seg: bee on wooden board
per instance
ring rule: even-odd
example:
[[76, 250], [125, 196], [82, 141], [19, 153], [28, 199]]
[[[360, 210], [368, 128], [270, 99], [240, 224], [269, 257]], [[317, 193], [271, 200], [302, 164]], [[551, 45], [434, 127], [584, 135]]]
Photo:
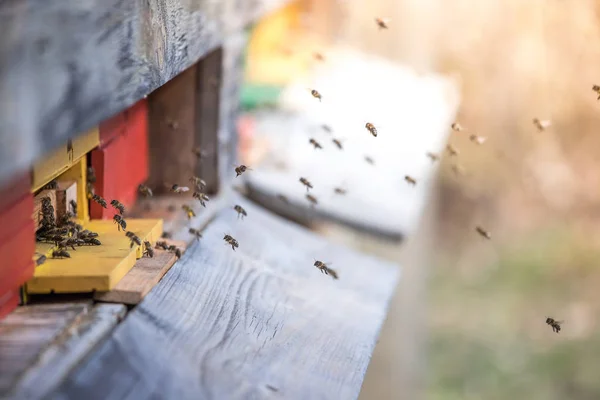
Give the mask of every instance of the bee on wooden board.
[[338, 279], [338, 275], [336, 271], [331, 268], [327, 265], [329, 263], [325, 263], [321, 261], [315, 260], [314, 266], [318, 268], [324, 274], [332, 276], [332, 278], [337, 280]]
[[206, 186], [207, 185], [205, 181], [202, 179], [196, 176], [192, 176], [189, 180], [194, 186], [198, 191], [202, 191]]
[[485, 137], [483, 137], [473, 134], [469, 136], [469, 140], [474, 143], [478, 145], [482, 145], [488, 139]]
[[121, 215], [117, 214], [115, 214], [113, 218], [113, 222], [117, 224], [119, 232], [121, 230], [125, 231], [127, 226], [126, 222], [122, 217]]
[[440, 157], [438, 154], [430, 152], [427, 152], [426, 155], [431, 161], [432, 162], [434, 162], [439, 161]]
[[93, 194], [91, 199], [102, 206], [102, 207], [106, 209], [108, 205], [105, 199], [104, 199], [100, 196], [96, 194]]
[[142, 244], [142, 242], [140, 238], [134, 233], [130, 231], [128, 231], [127, 233], [126, 231], [126, 235], [130, 240], [130, 248], [131, 248], [135, 245], [141, 246]]
[[310, 144], [314, 146], [314, 149], [321, 149], [323, 148], [322, 145], [313, 138], [310, 138], [309, 141]]
[[365, 156], [364, 158], [367, 163], [371, 165], [374, 165], [374, 159], [369, 156]]
[[408, 175], [407, 174], [404, 178], [407, 183], [413, 186], [415, 186], [417, 184], [417, 180], [414, 178]]
[[465, 130], [459, 123], [455, 122], [451, 124], [451, 128], [453, 131], [460, 132]]
[[234, 250], [235, 252], [235, 248], [239, 247], [239, 244], [237, 240], [230, 235], [227, 235], [227, 233], [224, 237], [225, 242], [230, 245], [231, 245], [233, 251]]
[[139, 193], [145, 197], [152, 197], [153, 195], [153, 191], [147, 186], [143, 184], [138, 185], [138, 189]]
[[372, 123], [368, 122], [365, 124], [365, 128], [375, 137], [377, 137], [378, 133], [376, 128]]
[[181, 258], [182, 252], [178, 247], [174, 245], [171, 245], [167, 247], [167, 251], [174, 253], [175, 255], [178, 259]]
[[345, 195], [347, 192], [348, 191], [344, 189], [339, 187], [335, 187], [337, 188], [334, 188], [334, 193], [340, 195]]
[[310, 92], [313, 97], [319, 99], [320, 103], [322, 100], [322, 96], [317, 90], [313, 89], [311, 89], [311, 92]]
[[389, 29], [388, 24], [391, 20], [388, 18], [384, 18], [378, 17], [374, 19], [379, 29], [380, 30], [385, 29]]
[[48, 258], [44, 255], [41, 255], [40, 257], [36, 259], [36, 266], [39, 266], [45, 263], [47, 259]]
[[183, 186], [179, 186], [178, 184], [174, 184], [171, 188], [171, 192], [176, 193], [184, 193], [189, 191], [190, 190], [189, 187]]
[[185, 212], [188, 219], [189, 220], [190, 220], [194, 217], [196, 217], [196, 215], [193, 209], [189, 206], [185, 204], [181, 206], [183, 207], [182, 208]]
[[203, 207], [207, 207], [206, 206], [205, 202], [210, 200], [210, 199], [206, 194], [199, 192], [194, 192], [193, 194], [193, 198], [197, 199], [201, 204]]
[[318, 201], [316, 197], [312, 196], [312, 195], [307, 193], [305, 196], [307, 200], [311, 203], [311, 206], [314, 206], [318, 204]]
[[79, 245], [83, 244], [83, 240], [75, 238], [64, 238], [59, 244], [60, 247], [66, 248], [71, 247], [74, 251], [76, 250], [75, 245]]
[[491, 239], [491, 234], [480, 226], [476, 226], [476, 228], [475, 229], [478, 234], [485, 238], [489, 240]]
[[168, 244], [164, 241], [157, 241], [155, 245], [156, 250], [157, 249], [168, 250]]
[[239, 205], [236, 205], [232, 208], [238, 213], [238, 218], [240, 218], [241, 216], [242, 221], [244, 217], [247, 216], [247, 212], [246, 211], [243, 207]]
[[202, 235], [199, 230], [193, 228], [189, 228], [189, 230], [188, 232], [192, 235], [199, 241], [202, 237]]
[[309, 189], [312, 189], [313, 187], [313, 185], [308, 181], [309, 180], [303, 177], [300, 177], [299, 180], [305, 187], [306, 185], [307, 191], [308, 193]]
[[146, 257], [153, 258], [154, 256], [154, 249], [153, 251], [152, 244], [148, 241], [144, 241], [144, 249], [143, 256], [148, 256]]
[[343, 148], [342, 143], [340, 139], [333, 138], [332, 141], [338, 148], [339, 150], [343, 150]]
[[52, 251], [52, 258], [69, 258], [71, 257], [69, 253], [65, 250], [61, 248], [59, 248], [57, 249]]
[[540, 132], [545, 130], [552, 125], [550, 120], [541, 120], [537, 118], [534, 118], [532, 121], [533, 123]]
[[111, 203], [110, 203], [119, 213], [119, 214], [123, 215], [125, 211], [125, 206], [117, 200], [111, 200]]
[[241, 175], [248, 170], [253, 170], [245, 165], [241, 164], [241, 165], [235, 167], [234, 169], [236, 173], [236, 177], [240, 176]]
[[451, 156], [455, 156], [459, 155], [459, 152], [457, 148], [450, 144], [449, 143], [446, 147], [446, 149]]
[[561, 329], [561, 324], [565, 321], [557, 321], [554, 319], [550, 317], [547, 317], [545, 323], [552, 327], [553, 332], [558, 333], [559, 333]]

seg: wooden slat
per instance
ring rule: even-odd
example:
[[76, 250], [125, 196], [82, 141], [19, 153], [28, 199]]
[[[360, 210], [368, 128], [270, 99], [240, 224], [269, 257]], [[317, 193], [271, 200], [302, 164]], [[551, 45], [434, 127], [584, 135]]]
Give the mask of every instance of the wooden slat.
[[[112, 290], [108, 292], [99, 292], [95, 294], [94, 299], [98, 301], [117, 303], [121, 303], [129, 305], [137, 305], [164, 276], [177, 260], [177, 258], [174, 253], [162, 250], [154, 249], [154, 257], [150, 258], [146, 257], [139, 259], [134, 266]], [[186, 248], [186, 242], [165, 240], [169, 244], [175, 245], [184, 252]]]
[[[220, 399], [239, 399], [277, 397], [292, 399], [356, 399], [398, 276], [398, 270], [394, 265], [332, 243], [237, 197], [234, 201], [246, 208], [248, 215], [242, 222], [231, 210], [224, 210], [208, 227], [201, 241], [191, 246], [183, 257], [93, 355], [68, 377], [51, 398], [58, 399], [90, 396], [105, 399], [137, 398]], [[333, 262], [341, 278], [335, 281], [312, 266], [315, 258]], [[229, 233], [239, 240], [240, 246], [235, 252], [222, 241], [223, 233]]]
[[12, 398], [33, 399], [43, 398], [59, 385], [69, 372], [76, 368], [83, 359], [94, 349], [96, 345], [102, 342], [120, 320], [124, 318], [126, 311], [126, 307], [118, 304], [100, 304], [79, 315], [69, 326], [64, 329], [60, 336], [47, 347], [39, 357], [37, 362], [28, 366], [27, 370], [16, 383], [13, 388], [11, 394]]

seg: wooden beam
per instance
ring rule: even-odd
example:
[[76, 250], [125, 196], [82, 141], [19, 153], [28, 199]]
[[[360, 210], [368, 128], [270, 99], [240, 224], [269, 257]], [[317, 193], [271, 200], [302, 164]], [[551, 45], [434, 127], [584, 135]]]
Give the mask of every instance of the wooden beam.
[[[305, 399], [336, 398], [356, 398], [398, 277], [396, 266], [330, 242], [236, 196], [234, 200], [246, 209], [248, 215], [242, 222], [233, 210], [226, 209], [208, 226], [201, 241], [191, 246], [182, 258], [101, 347], [67, 378], [54, 394], [56, 398], [84, 397], [93, 393], [94, 397], [109, 399], [126, 397], [133, 392], [136, 397], [179, 398], [185, 399], [208, 398], [230, 399], [279, 397]], [[315, 258], [332, 262], [339, 274], [339, 280], [334, 280], [313, 266]], [[235, 252], [222, 240], [225, 232], [239, 240], [239, 248]]]

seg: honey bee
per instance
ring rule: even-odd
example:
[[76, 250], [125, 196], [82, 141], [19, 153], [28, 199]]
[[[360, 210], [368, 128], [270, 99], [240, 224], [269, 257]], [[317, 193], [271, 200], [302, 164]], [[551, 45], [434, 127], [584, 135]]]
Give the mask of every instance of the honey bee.
[[76, 238], [64, 238], [59, 244], [59, 246], [64, 248], [71, 247], [74, 251], [76, 250], [75, 245], [79, 245], [83, 244], [83, 240]]
[[476, 227], [476, 232], [482, 236], [483, 237], [489, 240], [491, 239], [491, 234], [487, 231], [482, 228], [483, 227], [477, 226]]
[[342, 142], [338, 139], [334, 138], [333, 140], [332, 138], [332, 142], [341, 150], [343, 150]]
[[91, 199], [102, 206], [102, 207], [106, 209], [108, 204], [107, 203], [105, 199], [104, 199], [100, 196], [96, 194], [93, 194]]
[[199, 192], [194, 192], [193, 194], [193, 198], [197, 199], [201, 204], [204, 207], [206, 207], [205, 201], [209, 201], [210, 199], [206, 194]]
[[473, 134], [469, 136], [469, 140], [476, 144], [481, 145], [488, 139], [485, 137], [483, 137]]
[[86, 187], [88, 198], [91, 198], [93, 194], [95, 194], [94, 186], [94, 182], [95, 184], [97, 179], [96, 177], [94, 168], [90, 166], [90, 167], [87, 168], [87, 174]]
[[325, 124], [322, 124], [321, 127], [325, 132], [329, 134], [332, 133], [332, 129], [329, 125]]
[[306, 198], [311, 204], [311, 206], [314, 206], [318, 204], [317, 198], [309, 194], [306, 194]]
[[169, 247], [165, 241], [157, 241], [155, 245], [156, 250], [157, 249], [168, 250]]
[[408, 175], [407, 174], [404, 178], [407, 183], [413, 186], [415, 186], [417, 183], [416, 179]]
[[181, 258], [182, 253], [181, 250], [174, 245], [169, 245], [167, 249], [168, 251], [174, 253], [175, 255], [178, 259]]
[[451, 128], [453, 131], [460, 132], [465, 130], [459, 123], [455, 122], [451, 124]]
[[382, 18], [379, 17], [375, 18], [375, 21], [379, 29], [379, 30], [384, 29], [389, 29], [388, 24], [390, 21], [390, 19], [388, 18]]
[[138, 185], [138, 189], [139, 193], [146, 197], [152, 197], [153, 195], [153, 193], [151, 189], [147, 186], [143, 184]]
[[314, 146], [315, 149], [321, 149], [323, 148], [320, 143], [317, 142], [314, 138], [310, 138], [309, 143]]
[[58, 183], [56, 179], [55, 179], [51, 181], [42, 188], [42, 190], [57, 190], [58, 188]]
[[547, 317], [546, 320], [546, 324], [550, 325], [552, 328], [553, 332], [558, 333], [559, 333], [561, 329], [561, 324], [565, 321], [557, 321], [554, 319], [550, 317]]
[[552, 125], [550, 120], [539, 120], [538, 118], [534, 118], [532, 121], [533, 123], [537, 128], [540, 132], [545, 130]]
[[72, 199], [69, 203], [71, 207], [71, 210], [73, 214], [73, 216], [77, 214], [77, 203], [76, 201]]
[[371, 165], [374, 165], [374, 160], [369, 156], [365, 156], [364, 158], [367, 163]]
[[142, 242], [140, 238], [132, 232], [131, 231], [127, 231], [129, 232], [126, 232], [126, 236], [130, 239], [130, 248], [131, 248], [135, 245], [141, 246], [142, 244]]
[[57, 249], [52, 251], [52, 258], [69, 258], [71, 257], [69, 253], [65, 250], [61, 248], [59, 248]]
[[321, 261], [315, 260], [314, 266], [318, 268], [324, 274], [332, 276], [332, 278], [337, 280], [338, 276], [337, 272], [329, 267], [328, 267], [327, 263], [325, 263]]
[[278, 194], [277, 197], [280, 200], [285, 203], [289, 204], [289, 200], [286, 196], [282, 194]]
[[235, 167], [236, 177], [237, 177], [241, 175], [247, 170], [252, 170], [252, 169], [242, 164], [240, 165]]
[[199, 230], [193, 228], [189, 228], [189, 233], [195, 236], [195, 238], [199, 241], [202, 236], [202, 235]]
[[225, 235], [224, 238], [227, 244], [231, 245], [232, 248], [235, 252], [235, 248], [239, 247], [239, 244], [237, 240], [235, 239], [230, 235]]
[[305, 185], [307, 189], [307, 193], [308, 192], [310, 188], [311, 190], [313, 187], [313, 185], [308, 181], [309, 180], [303, 177], [300, 177], [299, 181], [304, 185]]
[[125, 206], [117, 200], [111, 200], [111, 202], [110, 204], [122, 215], [124, 214], [125, 210]]
[[448, 144], [446, 147], [446, 148], [448, 152], [451, 156], [455, 156], [459, 155], [459, 153], [458, 149], [453, 146], [454, 145]]
[[205, 181], [202, 179], [196, 176], [192, 176], [189, 181], [193, 184], [196, 189], [200, 191], [204, 189], [206, 186], [207, 185]]
[[246, 210], [241, 206], [240, 205], [236, 205], [232, 208], [238, 213], [238, 218], [244, 219], [243, 218], [248, 215], [247, 214]]
[[41, 255], [36, 261], [36, 266], [39, 266], [45, 263], [47, 259], [48, 258], [44, 255]]
[[126, 222], [122, 217], [121, 215], [117, 214], [115, 214], [113, 218], [114, 223], [116, 223], [118, 227], [118, 231], [123, 230], [125, 231], [127, 226]]
[[186, 192], [190, 190], [189, 187], [184, 186], [180, 186], [176, 184], [175, 184], [171, 187], [171, 191], [175, 193], [182, 193]]
[[172, 233], [168, 231], [164, 231], [161, 236], [161, 238], [165, 238], [168, 239], [172, 238]]
[[199, 147], [192, 149], [193, 154], [201, 161], [209, 155], [213, 153], [211, 151], [201, 150], [201, 148]]
[[144, 249], [143, 256], [148, 256], [146, 257], [153, 258], [154, 256], [154, 251], [150, 242], [148, 241], [144, 241]]
[[88, 245], [92, 245], [97, 246], [101, 245], [101, 243], [97, 238], [93, 237], [87, 237], [83, 239], [83, 244]]
[[315, 60], [323, 62], [325, 60], [324, 56], [320, 53], [319, 52], [315, 52], [314, 51], [313, 56], [315, 59]]
[[317, 90], [313, 89], [311, 89], [311, 95], [315, 98], [319, 99], [320, 103], [322, 100], [322, 96]]
[[430, 152], [427, 152], [426, 155], [431, 161], [432, 162], [434, 162], [439, 161], [440, 157], [438, 154]]
[[595, 93], [599, 95], [597, 100], [600, 100], [600, 86], [598, 85], [593, 85], [592, 89]]
[[334, 193], [336, 194], [343, 195], [344, 195], [348, 192], [344, 189], [339, 187], [335, 187], [337, 188], [334, 188]]
[[193, 209], [189, 206], [185, 204], [181, 206], [183, 207], [182, 208], [185, 212], [188, 219], [189, 220], [190, 220], [194, 217], [196, 217], [196, 215]]
[[375, 137], [377, 137], [378, 133], [377, 130], [373, 124], [369, 122], [368, 121], [365, 125], [365, 128]]

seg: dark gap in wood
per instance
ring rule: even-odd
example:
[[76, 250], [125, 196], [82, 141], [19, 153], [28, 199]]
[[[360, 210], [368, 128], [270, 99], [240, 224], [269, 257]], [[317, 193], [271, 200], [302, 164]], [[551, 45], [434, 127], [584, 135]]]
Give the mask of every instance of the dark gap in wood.
[[27, 305], [55, 303], [65, 303], [76, 302], [86, 300], [92, 300], [93, 296], [93, 293], [64, 293], [56, 294], [58, 293], [48, 294], [27, 294]]

